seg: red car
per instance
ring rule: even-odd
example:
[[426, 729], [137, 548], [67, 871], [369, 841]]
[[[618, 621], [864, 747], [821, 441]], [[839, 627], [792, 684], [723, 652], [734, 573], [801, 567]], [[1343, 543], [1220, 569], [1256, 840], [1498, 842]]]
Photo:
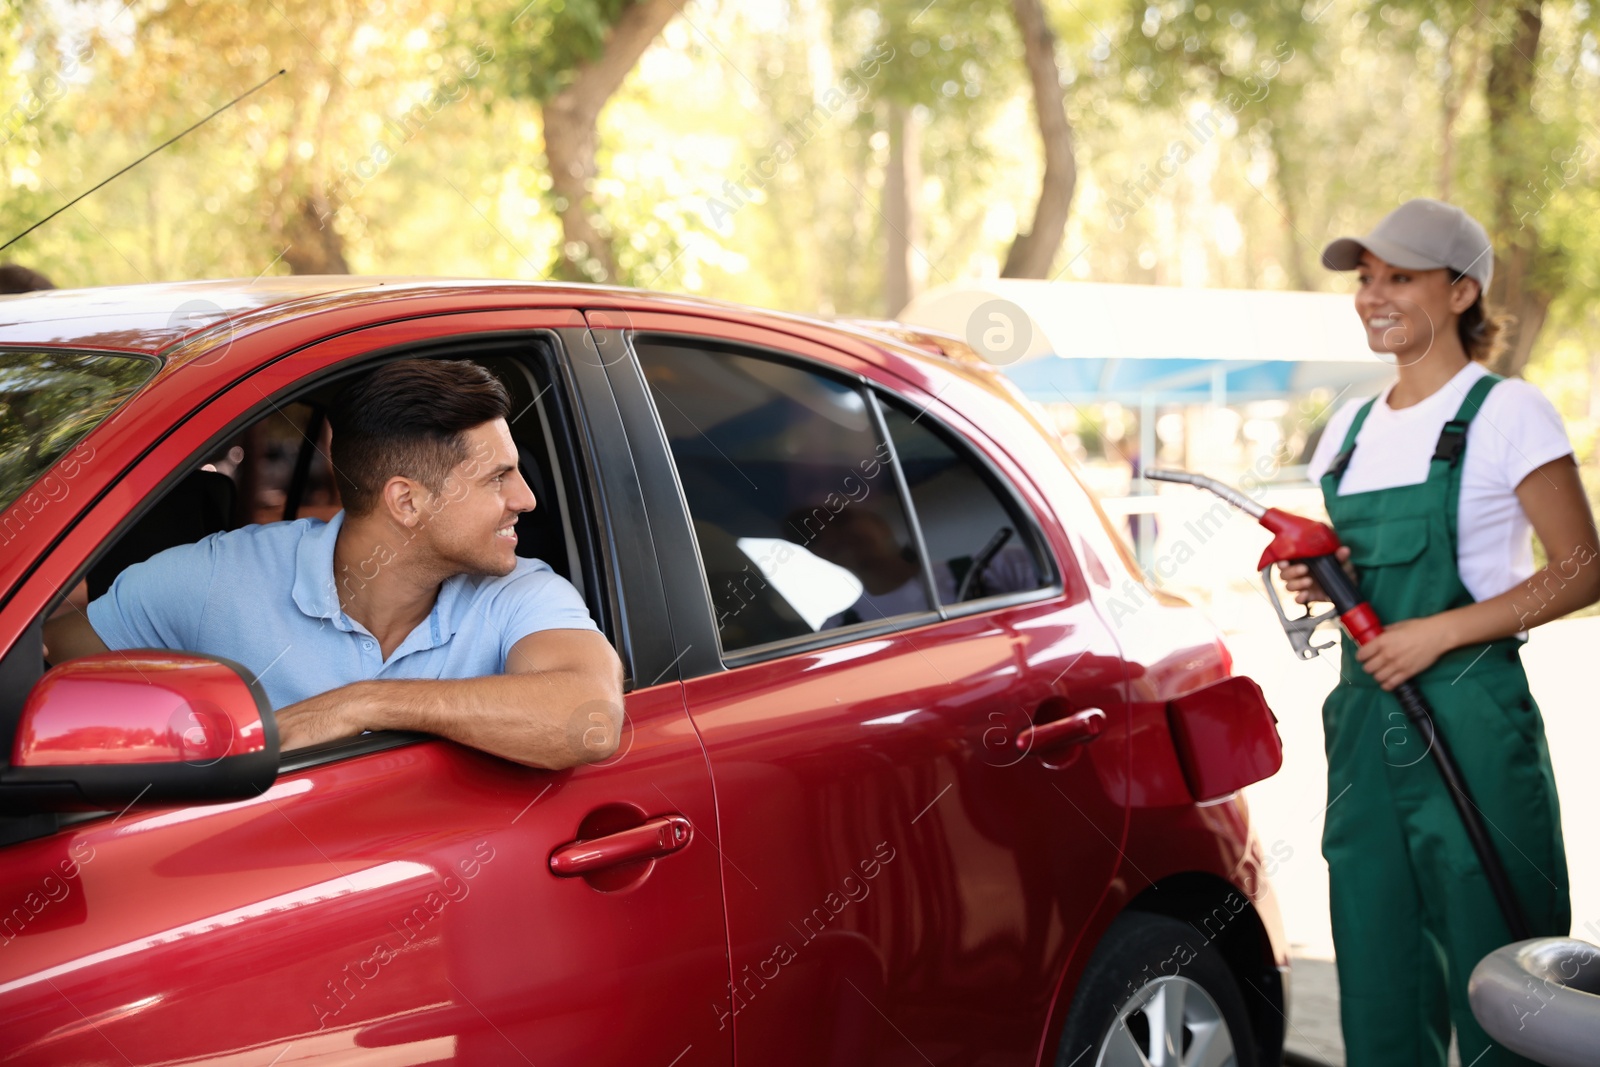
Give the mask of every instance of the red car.
[[[1054, 436], [1003, 379], [953, 341], [886, 325], [840, 324], [628, 290], [491, 282], [287, 278], [29, 294], [0, 301], [0, 731], [10, 763], [0, 775], [0, 1063], [426, 1063], [862, 1065], [1278, 1064], [1286, 1025], [1288, 957], [1263, 855], [1233, 784], [1264, 708], [1200, 613], [1148, 588]], [[258, 681], [234, 665], [154, 650], [45, 667], [41, 623], [102, 593], [119, 571], [164, 548], [246, 523], [332, 516], [339, 504], [326, 459], [328, 401], [351, 374], [401, 356], [480, 360], [508, 385], [523, 472], [539, 501], [518, 526], [518, 552], [543, 559], [578, 588], [627, 668], [626, 729], [613, 756], [569, 771], [542, 772], [420, 734], [374, 733], [283, 755]], [[1224, 748], [1184, 735], [1189, 713], [1225, 731]]]

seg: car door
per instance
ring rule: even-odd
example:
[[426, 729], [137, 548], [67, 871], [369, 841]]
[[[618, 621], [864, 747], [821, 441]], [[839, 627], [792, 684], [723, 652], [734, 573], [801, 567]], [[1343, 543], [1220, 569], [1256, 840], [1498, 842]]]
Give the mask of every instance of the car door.
[[[434, 738], [375, 734], [288, 755], [276, 784], [250, 801], [95, 814], [5, 849], [0, 875], [0, 908], [29, 907], [45, 885], [45, 908], [6, 933], [0, 955], [0, 1062], [388, 1063], [731, 1064], [732, 1037], [702, 1010], [729, 982], [711, 780], [704, 752], [686, 712], [654, 556], [633, 532], [644, 526], [643, 506], [606, 378], [574, 313], [507, 312], [442, 316], [362, 330], [289, 354], [234, 384], [174, 428], [79, 520], [6, 605], [8, 623], [44, 612], [56, 589], [72, 586], [108, 537], [151, 492], [178, 476], [206, 447], [325, 374], [398, 353], [473, 359], [486, 337], [545, 378], [539, 402], [571, 456], [567, 500], [600, 546], [592, 559], [630, 678], [623, 744], [607, 761], [559, 773], [523, 767]], [[625, 831], [670, 818], [651, 855], [622, 864], [607, 858]], [[563, 877], [553, 867], [559, 855], [585, 869]]]
[[[1088, 603], [1074, 566], [1013, 487], [1019, 479], [951, 430], [929, 396], [919, 405], [872, 385], [870, 366], [792, 336], [677, 317], [630, 314], [630, 329], [602, 338], [628, 425], [656, 429], [656, 441], [634, 434], [658, 549], [683, 563], [667, 581], [675, 628], [683, 637], [689, 709], [712, 759], [734, 977], [710, 1011], [734, 1029], [739, 1057], [765, 1064], [983, 1063], [1034, 1064], [1063, 963], [1116, 870], [1126, 817], [1126, 673], [1111, 637]], [[1024, 576], [950, 602], [995, 534], [974, 520], [983, 512], [1008, 516], [1008, 564]], [[1053, 746], [1016, 746], [1032, 722], [1062, 722]], [[891, 576], [915, 569], [921, 574], [894, 589]], [[675, 536], [666, 529], [671, 514], [684, 516]]]

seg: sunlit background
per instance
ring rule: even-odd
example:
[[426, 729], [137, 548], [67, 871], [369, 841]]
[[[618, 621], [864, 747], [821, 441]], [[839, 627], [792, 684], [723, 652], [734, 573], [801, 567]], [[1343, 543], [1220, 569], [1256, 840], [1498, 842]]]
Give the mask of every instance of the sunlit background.
[[[1004, 275], [1072, 282], [1347, 292], [1350, 279], [1321, 269], [1317, 254], [1330, 237], [1365, 230], [1393, 205], [1416, 194], [1451, 198], [1485, 221], [1498, 243], [1497, 302], [1517, 317], [1503, 371], [1525, 372], [1561, 405], [1586, 466], [1600, 409], [1600, 149], [1600, 53], [1589, 3], [1117, 2], [1102, 0], [915, 0], [875, 3], [558, 0], [456, 2], [22, 0], [7, 7], [0, 224], [8, 237], [281, 69], [287, 73], [1, 253], [67, 287], [185, 278], [333, 272], [559, 278], [628, 284], [827, 315], [892, 318], [929, 288]], [[1238, 405], [1206, 424], [1207, 461], [1235, 474], [1280, 440], [1303, 445], [1335, 391]], [[1107, 492], [1122, 493], [1139, 429], [1137, 405], [1042, 397]], [[1192, 460], [1179, 406], [1156, 411], [1154, 463]], [[1027, 10], [1040, 15], [1050, 39], [1024, 29]]]
[[[1495, 368], [1538, 383], [1561, 410], [1592, 486], [1600, 424], [1600, 17], [1588, 2], [1121, 2], [1121, 0], [68, 0], [11, 3], [1, 38], [0, 227], [10, 237], [221, 106], [271, 79], [214, 119], [0, 253], [65, 287], [296, 273], [492, 276], [606, 282], [733, 300], [777, 309], [877, 320], [948, 305], [945, 288], [1033, 278], [1043, 310], [1088, 298], [1090, 310], [1057, 315], [1048, 358], [1061, 359], [1097, 324], [1093, 292], [1072, 285], [1350, 292], [1350, 277], [1324, 271], [1319, 249], [1336, 235], [1366, 232], [1387, 210], [1414, 195], [1458, 202], [1486, 224], [1497, 246], [1493, 302], [1516, 317]], [[1321, 506], [1302, 464], [1336, 402], [1364, 394], [1335, 384], [1287, 384], [1268, 394], [1209, 379], [1205, 396], [1031, 387], [1151, 566], [1208, 505], [1182, 488], [1146, 496], [1136, 466], [1182, 463], [1234, 481], [1253, 469], [1273, 503], [1313, 512]], [[1241, 518], [1154, 579], [1194, 597], [1234, 636], [1241, 665], [1262, 671], [1285, 720], [1291, 766], [1260, 789], [1297, 851], [1279, 882], [1314, 904], [1321, 880], [1317, 711], [1328, 670], [1294, 661], [1252, 584], [1263, 534]], [[1553, 624], [1529, 652], [1536, 688], [1551, 724], [1582, 918], [1600, 918], [1597, 838], [1574, 812], [1594, 809], [1578, 757], [1592, 742], [1578, 662], [1594, 619]], [[1164, 325], [1223, 359], [1231, 346], [1283, 361], [1319, 346], [1338, 328], [1316, 315], [1181, 317]], [[1325, 949], [1325, 917], [1289, 910], [1290, 933], [1308, 950]]]

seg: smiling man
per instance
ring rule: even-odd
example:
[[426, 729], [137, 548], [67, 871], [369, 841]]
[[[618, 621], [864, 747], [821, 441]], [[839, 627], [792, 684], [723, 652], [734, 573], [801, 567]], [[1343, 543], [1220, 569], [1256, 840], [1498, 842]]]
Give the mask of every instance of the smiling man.
[[479, 365], [465, 361], [402, 360], [364, 376], [340, 393], [331, 413], [332, 457], [345, 509], [328, 522], [306, 519], [245, 527], [167, 550], [125, 570], [87, 612], [59, 617], [47, 627], [47, 642], [63, 659], [107, 648], [170, 648], [233, 659], [259, 679], [276, 710], [283, 750], [383, 729], [430, 732], [530, 766], [558, 769], [603, 759], [615, 750], [622, 718], [621, 665], [573, 587], [541, 561], [516, 557], [515, 522], [537, 502], [518, 469], [504, 386]]

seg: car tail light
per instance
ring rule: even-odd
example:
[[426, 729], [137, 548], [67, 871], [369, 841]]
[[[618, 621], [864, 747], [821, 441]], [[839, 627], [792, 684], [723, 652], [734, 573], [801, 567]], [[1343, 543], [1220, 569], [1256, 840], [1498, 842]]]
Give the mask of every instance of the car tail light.
[[1231, 675], [1233, 671], [1234, 662], [1230, 651], [1223, 637], [1219, 634], [1216, 639], [1216, 644], [1224, 674]]

